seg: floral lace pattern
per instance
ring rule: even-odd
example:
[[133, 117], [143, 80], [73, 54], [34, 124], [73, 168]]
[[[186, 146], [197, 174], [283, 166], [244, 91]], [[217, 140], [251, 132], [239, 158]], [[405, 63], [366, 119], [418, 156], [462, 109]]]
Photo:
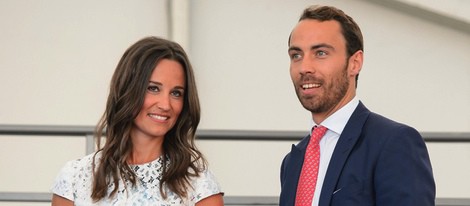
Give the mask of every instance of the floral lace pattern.
[[[199, 177], [195, 177], [191, 179], [191, 184], [193, 189], [189, 191], [187, 199], [182, 199], [174, 193], [166, 189], [167, 199], [163, 199], [160, 194], [159, 185], [161, 178], [163, 167], [163, 159], [159, 158], [151, 162], [139, 165], [130, 165], [137, 176], [138, 181], [135, 187], [128, 181], [119, 180], [119, 189], [115, 196], [108, 198], [104, 198], [98, 202], [93, 202], [91, 198], [91, 191], [93, 178], [92, 173], [93, 153], [80, 159], [67, 162], [60, 172], [55, 181], [51, 190], [55, 194], [73, 201], [75, 205], [131, 205], [140, 206], [151, 205], [164, 206], [187, 205], [195, 205], [195, 203], [211, 195], [222, 193], [221, 188], [213, 174], [208, 169], [202, 172]], [[114, 188], [114, 183], [108, 186], [108, 195]], [[100, 153], [98, 153], [95, 158], [100, 159]]]

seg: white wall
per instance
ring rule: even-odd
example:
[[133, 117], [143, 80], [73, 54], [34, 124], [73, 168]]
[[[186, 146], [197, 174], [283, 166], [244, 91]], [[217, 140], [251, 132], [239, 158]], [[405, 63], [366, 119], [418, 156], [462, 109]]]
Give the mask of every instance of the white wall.
[[[190, 41], [189, 54], [196, 70], [203, 112], [200, 129], [305, 131], [309, 124], [309, 114], [299, 104], [292, 87], [288, 71], [287, 38], [303, 8], [312, 3], [324, 3], [340, 7], [356, 19], [365, 36], [365, 62], [359, 81], [358, 95], [370, 109], [396, 120], [412, 125], [422, 132], [470, 132], [470, 46], [470, 35], [364, 1], [242, 0], [196, 0], [190, 4]], [[66, 1], [0, 0], [0, 46], [0, 84], [2, 91], [0, 106], [0, 124], [69, 125], [94, 125], [103, 111], [109, 82], [114, 68], [125, 49], [141, 37], [149, 35], [167, 36], [166, 4], [164, 0], [152, 1]], [[204, 140], [198, 142], [228, 196], [246, 195], [251, 196], [277, 196], [279, 192], [279, 165], [293, 142], [231, 141]], [[84, 155], [84, 143], [82, 139], [62, 137], [34, 137], [0, 136], [0, 164], [4, 169], [0, 170], [0, 191], [47, 192], [51, 182], [64, 162]], [[428, 144], [436, 178], [438, 197], [470, 197], [469, 181], [470, 166], [458, 163], [470, 161], [470, 144]]]
[[470, 47], [470, 39], [469, 35], [364, 1], [321, 1], [245, 0], [206, 0], [194, 2], [192, 6], [191, 52], [199, 80], [204, 113], [201, 127], [209, 129], [305, 130], [309, 122], [309, 116], [300, 105], [295, 95], [288, 72], [287, 39], [301, 12], [306, 6], [312, 3], [335, 5], [353, 16], [362, 29], [365, 41], [365, 62], [360, 77], [358, 91], [360, 99], [372, 110], [394, 119], [415, 126], [419, 131], [434, 132], [470, 132]]
[[112, 0], [96, 1], [91, 0], [77, 1], [47, 0], [42, 1], [30, 0], [1, 0], [0, 5], [0, 26], [1, 30], [0, 43], [3, 47], [0, 51], [0, 77], [2, 97], [0, 104], [0, 124], [70, 125], [95, 125], [103, 112], [112, 73], [121, 56], [128, 47], [142, 37], [150, 35], [166, 36], [167, 32], [166, 19], [166, 7], [164, 1], [145, 0], [138, 3], [131, 1], [116, 1]]

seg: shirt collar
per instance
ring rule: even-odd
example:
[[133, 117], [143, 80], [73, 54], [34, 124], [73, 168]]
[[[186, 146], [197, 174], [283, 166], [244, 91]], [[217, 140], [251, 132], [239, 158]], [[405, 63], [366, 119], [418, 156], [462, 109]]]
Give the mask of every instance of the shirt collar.
[[[358, 105], [359, 103], [359, 99], [355, 96], [353, 99], [337, 111], [324, 120], [321, 124], [323, 126], [327, 127], [328, 129], [329, 130], [334, 132], [340, 135], [342, 132], [352, 114]], [[316, 126], [315, 122], [312, 121], [313, 126]]]

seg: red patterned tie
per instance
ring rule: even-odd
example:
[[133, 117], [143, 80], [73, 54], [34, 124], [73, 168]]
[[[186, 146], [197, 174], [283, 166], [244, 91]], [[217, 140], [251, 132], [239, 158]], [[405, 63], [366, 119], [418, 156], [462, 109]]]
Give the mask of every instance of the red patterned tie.
[[321, 139], [327, 130], [327, 128], [322, 126], [315, 126], [312, 132], [312, 134], [308, 145], [306, 151], [297, 189], [295, 204], [297, 206], [311, 206], [313, 197], [315, 190], [317, 179], [319, 166], [320, 154], [320, 148], [319, 143]]

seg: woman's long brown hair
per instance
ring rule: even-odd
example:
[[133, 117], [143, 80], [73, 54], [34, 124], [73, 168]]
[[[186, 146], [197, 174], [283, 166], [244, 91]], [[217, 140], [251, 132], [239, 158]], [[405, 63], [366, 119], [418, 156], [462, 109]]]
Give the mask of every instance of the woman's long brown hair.
[[[132, 151], [132, 145], [130, 133], [134, 120], [142, 107], [149, 80], [153, 70], [161, 59], [175, 60], [183, 66], [185, 73], [186, 88], [184, 94], [184, 103], [182, 111], [175, 125], [165, 136], [163, 144], [163, 172], [159, 187], [163, 198], [167, 197], [164, 187], [182, 197], [186, 197], [190, 184], [190, 178], [198, 175], [206, 166], [206, 161], [195, 145], [195, 133], [200, 120], [200, 107], [193, 70], [186, 53], [180, 45], [174, 42], [155, 37], [148, 37], [140, 40], [126, 50], [117, 66], [112, 78], [105, 111], [96, 128], [95, 136], [99, 150], [95, 155], [101, 151], [101, 158], [94, 158], [93, 167], [94, 171], [92, 192], [91, 197], [95, 202], [107, 197], [113, 197], [119, 189], [119, 180], [129, 180], [134, 187], [137, 181], [137, 177], [128, 164], [127, 161]], [[103, 134], [106, 139], [103, 147], [101, 149], [101, 139]], [[108, 195], [108, 188], [110, 184], [114, 184], [113, 190]]]

